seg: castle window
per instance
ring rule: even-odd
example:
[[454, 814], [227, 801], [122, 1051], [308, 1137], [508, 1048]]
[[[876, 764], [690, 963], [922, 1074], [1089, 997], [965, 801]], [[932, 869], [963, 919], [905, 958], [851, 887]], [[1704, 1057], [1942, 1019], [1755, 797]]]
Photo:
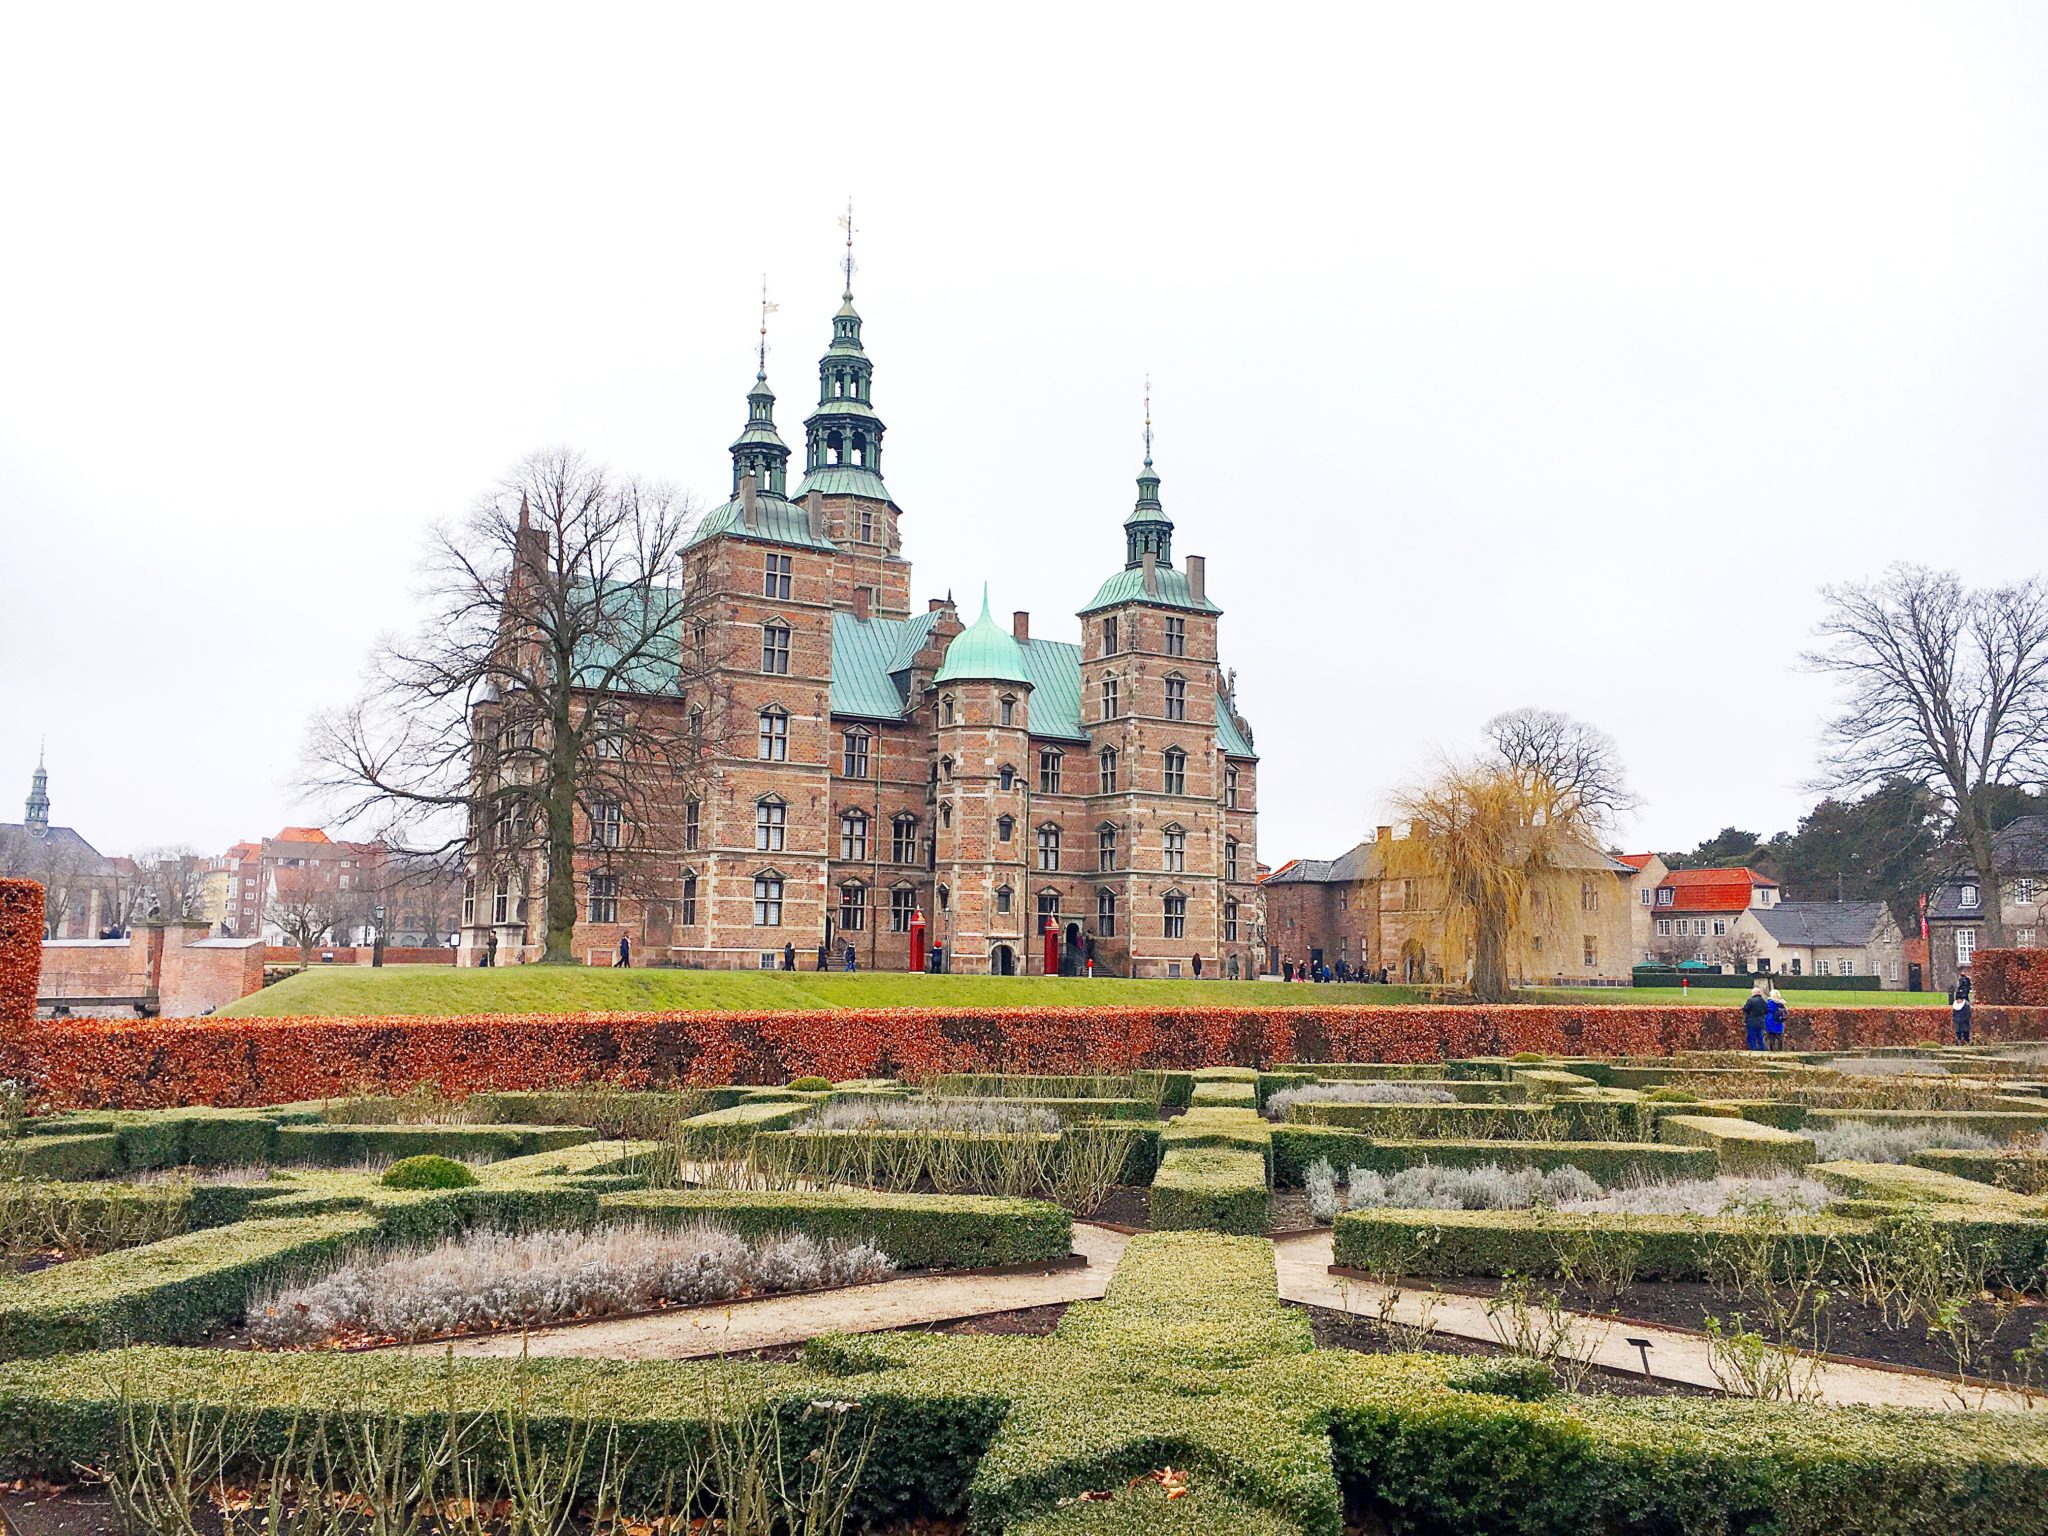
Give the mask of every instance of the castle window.
[[691, 925], [697, 923], [698, 877], [693, 871], [686, 871], [681, 879], [680, 921], [685, 925]]
[[1102, 631], [1103, 637], [1103, 651], [1105, 655], [1115, 654], [1119, 648], [1119, 620], [1114, 614], [1104, 618]]
[[476, 891], [474, 879], [464, 881], [461, 925], [466, 928], [475, 925], [476, 899]]
[[1101, 715], [1104, 720], [1114, 719], [1120, 711], [1120, 689], [1119, 680], [1114, 677], [1105, 677], [1101, 683]]
[[1000, 768], [998, 777], [999, 787], [1002, 791], [1012, 791], [1016, 786], [1016, 771], [1013, 766], [1006, 764]]
[[854, 779], [866, 779], [869, 773], [869, 754], [870, 738], [867, 732], [859, 730], [850, 730], [843, 733], [843, 776]]
[[684, 845], [686, 851], [694, 851], [699, 848], [701, 836], [701, 801], [693, 797], [686, 802]]
[[779, 874], [765, 873], [756, 876], [753, 883], [754, 901], [754, 921], [756, 926], [781, 926], [783, 914], [784, 880]]
[[1014, 818], [1004, 815], [997, 819], [996, 828], [1000, 842], [1007, 843], [1011, 841], [1015, 825]]
[[1000, 715], [1000, 725], [1008, 727], [1015, 725], [1015, 711], [1016, 701], [1013, 696], [1004, 696], [1000, 701], [999, 711]]
[[762, 631], [762, 672], [775, 675], [787, 675], [790, 669], [790, 629], [780, 622], [771, 622], [764, 625]]
[[1039, 792], [1045, 794], [1056, 794], [1060, 792], [1062, 754], [1057, 749], [1040, 752], [1039, 761]]
[[1234, 900], [1228, 900], [1224, 906], [1224, 937], [1226, 942], [1235, 943], [1238, 938], [1238, 903]]
[[763, 596], [786, 599], [791, 597], [792, 557], [788, 555], [769, 554], [765, 556]]
[[1116, 927], [1116, 897], [1113, 891], [1105, 889], [1098, 891], [1096, 923], [1098, 934], [1103, 937], [1114, 937]]
[[995, 911], [999, 914], [1008, 915], [1012, 909], [1013, 894], [1011, 886], [1003, 885], [996, 888], [994, 893]]
[[765, 761], [787, 761], [787, 715], [779, 709], [771, 709], [762, 712], [759, 717], [758, 759]]
[[1187, 754], [1177, 747], [1168, 749], [1163, 756], [1164, 772], [1163, 792], [1170, 795], [1186, 795], [1186, 772]]
[[598, 711], [595, 718], [595, 752], [600, 759], [617, 760], [623, 757], [626, 723], [623, 711], [614, 706], [606, 706]]
[[510, 876], [501, 873], [497, 878], [493, 900], [493, 923], [501, 926], [508, 922], [510, 906]]
[[1170, 721], [1186, 721], [1186, 679], [1173, 675], [1165, 680], [1165, 704], [1166, 718]]
[[950, 725], [955, 722], [955, 702], [952, 696], [944, 696], [941, 700], [940, 716], [941, 714], [941, 724]]
[[910, 887], [901, 887], [890, 890], [890, 932], [905, 933], [910, 931], [912, 924], [911, 919], [917, 909], [916, 890]]
[[950, 903], [950, 892], [948, 887], [942, 884], [936, 887], [936, 899], [938, 910], [942, 913], [949, 911]]
[[1235, 810], [1239, 808], [1239, 769], [1233, 765], [1227, 765], [1225, 776], [1226, 808]]
[[941, 778], [947, 781], [953, 780], [954, 772], [954, 762], [951, 756], [941, 758], [939, 766]]
[[858, 882], [850, 882], [840, 887], [839, 926], [843, 932], [864, 932], [867, 903], [866, 887]]
[[1165, 829], [1163, 837], [1164, 869], [1168, 872], [1184, 872], [1186, 865], [1186, 831], [1174, 824]]
[[1051, 872], [1060, 869], [1060, 835], [1058, 827], [1049, 825], [1040, 828], [1037, 833], [1037, 866], [1039, 870]]
[[756, 851], [782, 851], [785, 846], [786, 818], [787, 805], [779, 799], [769, 798], [757, 802], [756, 815]]
[[915, 863], [916, 856], [916, 819], [908, 815], [898, 815], [892, 822], [892, 861], [899, 864]]
[[1165, 622], [1165, 655], [1180, 657], [1186, 655], [1186, 622], [1184, 618], [1170, 616]]
[[1185, 935], [1187, 897], [1179, 893], [1170, 893], [1164, 898], [1163, 907], [1164, 937], [1170, 939], [1182, 939]]
[[942, 828], [950, 829], [952, 810], [950, 804], [941, 804], [939, 808], [940, 823]]
[[621, 806], [615, 802], [598, 802], [591, 809], [592, 839], [594, 845], [607, 848], [618, 848], [622, 843], [623, 815]]
[[618, 921], [617, 876], [608, 874], [593, 874], [589, 880], [587, 920], [593, 923], [613, 924]]
[[855, 810], [843, 813], [840, 819], [840, 858], [847, 861], [865, 861], [868, 857], [868, 816]]
[[1117, 786], [1117, 755], [1114, 748], [1104, 747], [1099, 754], [1100, 780], [1100, 788], [1102, 793], [1115, 793]]
[[874, 514], [871, 508], [863, 506], [858, 511], [858, 540], [862, 542], [874, 542], [875, 536]]
[[1039, 921], [1039, 929], [1042, 933], [1047, 919], [1057, 923], [1060, 915], [1060, 897], [1057, 891], [1042, 891], [1037, 898], [1036, 904]]
[[1098, 830], [1098, 868], [1103, 872], [1112, 872], [1117, 868], [1118, 854], [1118, 831], [1115, 826], [1106, 824]]
[[1234, 839], [1227, 839], [1225, 847], [1225, 879], [1231, 883], [1239, 880], [1238, 863], [1239, 843]]

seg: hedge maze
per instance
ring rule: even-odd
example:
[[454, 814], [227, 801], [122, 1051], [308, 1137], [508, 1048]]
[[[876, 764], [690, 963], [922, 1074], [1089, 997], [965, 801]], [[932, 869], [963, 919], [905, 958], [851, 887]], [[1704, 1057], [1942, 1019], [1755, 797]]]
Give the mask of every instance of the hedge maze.
[[[2048, 1414], [1827, 1409], [1767, 1395], [1625, 1397], [1587, 1389], [1529, 1353], [1317, 1347], [1310, 1312], [1278, 1299], [1273, 1232], [1325, 1229], [1336, 1270], [1394, 1287], [1566, 1284], [1604, 1273], [1619, 1291], [1738, 1278], [1766, 1293], [1891, 1283], [1902, 1329], [1952, 1275], [2039, 1313], [2048, 1246], [2048, 1059], [2015, 1047], [1841, 1055], [1461, 1058], [1421, 1063], [1290, 1063], [1083, 1075], [992, 1073], [635, 1091], [593, 1088], [46, 1114], [0, 1145], [0, 1205], [12, 1273], [0, 1274], [0, 1476], [64, 1476], [119, 1456], [140, 1412], [212, 1427], [254, 1477], [302, 1442], [310, 1421], [341, 1437], [383, 1424], [424, 1445], [451, 1422], [491, 1425], [517, 1405], [519, 1434], [477, 1431], [485, 1460], [623, 1436], [642, 1496], [664, 1466], [714, 1463], [742, 1425], [771, 1425], [777, 1453], [836, 1466], [833, 1436], [855, 1426], [850, 1528], [898, 1529], [915, 1516], [1008, 1533], [1677, 1532], [2048, 1532]], [[718, 1230], [743, 1243], [871, 1244], [902, 1275], [1060, 1265], [1089, 1216], [1136, 1228], [1100, 1299], [1070, 1305], [1048, 1337], [912, 1332], [813, 1335], [795, 1360], [444, 1359], [432, 1341], [410, 1349], [254, 1349], [241, 1328], [255, 1298], [302, 1279], [491, 1232]], [[389, 1165], [418, 1156], [456, 1160], [452, 1187], [393, 1188]], [[1934, 1278], [1898, 1279], [1903, 1254]]]

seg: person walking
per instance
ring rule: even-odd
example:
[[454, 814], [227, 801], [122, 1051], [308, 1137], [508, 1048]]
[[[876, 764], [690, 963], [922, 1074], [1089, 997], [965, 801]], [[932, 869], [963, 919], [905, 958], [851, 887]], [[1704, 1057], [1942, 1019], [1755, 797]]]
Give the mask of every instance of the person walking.
[[1786, 1004], [1773, 983], [1767, 982], [1765, 1026], [1765, 1049], [1770, 1052], [1782, 1051], [1783, 1034], [1787, 1012]]
[[858, 968], [856, 946], [849, 940], [844, 947], [844, 971], [848, 973], [856, 972]]
[[1957, 987], [1950, 993], [1950, 1004], [1954, 1033], [1954, 1044], [1967, 1045], [1971, 1043], [1972, 1007], [1968, 975], [1959, 977]]
[[629, 968], [631, 961], [631, 947], [629, 935], [622, 934], [619, 943], [617, 957], [617, 964], [623, 968]]
[[1197, 954], [1193, 958], [1193, 974], [1196, 979], [1201, 979], [1203, 972], [1203, 961], [1201, 955]]
[[794, 973], [796, 966], [796, 954], [793, 941], [786, 941], [782, 959], [782, 970]]
[[1765, 980], [1759, 977], [1741, 1008], [1745, 1028], [1746, 1050], [1755, 1052], [1764, 1050], [1764, 1028], [1768, 1005]]

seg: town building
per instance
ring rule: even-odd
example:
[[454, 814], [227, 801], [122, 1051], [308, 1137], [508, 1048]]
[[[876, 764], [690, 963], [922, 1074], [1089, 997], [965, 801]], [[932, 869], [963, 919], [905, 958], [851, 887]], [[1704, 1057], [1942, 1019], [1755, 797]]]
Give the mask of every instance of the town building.
[[[2003, 901], [2003, 913], [2009, 947], [2032, 947], [2048, 941], [2048, 816], [2032, 815], [2019, 817], [1994, 835], [1993, 859]], [[1975, 951], [1988, 944], [1986, 925], [1987, 884], [1975, 869], [1966, 869], [1937, 882], [1927, 897], [1925, 911], [1932, 989], [1946, 991], [1954, 986], [1960, 968], [1968, 966]]]
[[1746, 909], [1736, 921], [1746, 930], [1753, 926], [1759, 942], [1748, 959], [1755, 969], [1781, 974], [1827, 977], [1875, 977], [1884, 989], [1902, 989], [1909, 983], [1905, 936], [1886, 903], [1880, 900], [1787, 902]]
[[132, 861], [104, 856], [74, 828], [52, 823], [47, 764], [41, 755], [31, 778], [23, 823], [0, 824], [0, 876], [32, 879], [44, 887], [47, 936], [67, 939], [96, 938], [120, 929], [126, 919], [125, 903], [134, 868]]
[[[732, 454], [730, 498], [704, 515], [690, 538], [685, 575], [709, 620], [688, 641], [711, 671], [706, 687], [744, 726], [712, 751], [707, 787], [631, 839], [656, 879], [620, 883], [605, 850], [621, 839], [612, 806], [599, 826], [578, 809], [578, 958], [606, 963], [628, 937], [642, 962], [733, 969], [823, 963], [904, 970], [921, 944], [949, 971], [1007, 974], [1045, 970], [1048, 929], [1055, 970], [1141, 976], [1255, 975], [1263, 948], [1256, 840], [1258, 757], [1219, 650], [1219, 615], [1200, 556], [1176, 557], [1147, 422], [1137, 501], [1122, 526], [1122, 558], [1079, 610], [1079, 640], [1034, 635], [1028, 612], [999, 623], [984, 592], [964, 615], [949, 596], [914, 612], [900, 507], [883, 479], [884, 431], [850, 281], [819, 367], [818, 403], [805, 422], [801, 478], [794, 478], [763, 361]], [[461, 964], [514, 963], [541, 955], [539, 851], [519, 859], [473, 858], [463, 908]], [[682, 701], [652, 693], [633, 708], [681, 712]], [[472, 828], [472, 848], [489, 848], [489, 830]]]
[[1633, 882], [1634, 899], [1631, 908], [1631, 953], [1636, 964], [1650, 961], [1654, 927], [1656, 891], [1670, 872], [1662, 857], [1654, 853], [1627, 854], [1614, 854], [1617, 860], [1635, 871]]
[[1779, 904], [1779, 883], [1747, 867], [1670, 869], [1651, 889], [1650, 936], [1641, 959], [1655, 964], [1728, 964], [1744, 970], [1763, 942], [1755, 928], [1738, 922], [1744, 912], [1767, 910]]
[[[1460, 981], [1468, 968], [1468, 956], [1447, 954], [1441, 894], [1432, 880], [1387, 875], [1394, 829], [1381, 825], [1372, 839], [1331, 860], [1296, 860], [1282, 865], [1263, 881], [1269, 970], [1329, 966], [1333, 972], [1389, 972], [1390, 979], [1413, 982]], [[1557, 874], [1530, 914], [1521, 951], [1510, 959], [1510, 979], [1528, 983], [1618, 982], [1629, 977], [1636, 869], [1590, 846], [1568, 842], [1560, 852]]]

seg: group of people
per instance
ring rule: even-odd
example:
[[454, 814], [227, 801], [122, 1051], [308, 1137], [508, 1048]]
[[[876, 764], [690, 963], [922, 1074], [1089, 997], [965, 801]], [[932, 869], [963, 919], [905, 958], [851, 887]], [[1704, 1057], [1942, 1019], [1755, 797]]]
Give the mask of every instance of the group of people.
[[1318, 983], [1366, 983], [1389, 984], [1390, 968], [1383, 966], [1376, 971], [1366, 967], [1353, 968], [1346, 962], [1340, 960], [1334, 970], [1326, 963], [1283, 960], [1283, 979], [1288, 982], [1300, 981]]
[[1742, 1007], [1746, 1037], [1746, 1049], [1753, 1051], [1776, 1051], [1781, 1049], [1787, 1006], [1772, 981], [1766, 976], [1759, 976]]

